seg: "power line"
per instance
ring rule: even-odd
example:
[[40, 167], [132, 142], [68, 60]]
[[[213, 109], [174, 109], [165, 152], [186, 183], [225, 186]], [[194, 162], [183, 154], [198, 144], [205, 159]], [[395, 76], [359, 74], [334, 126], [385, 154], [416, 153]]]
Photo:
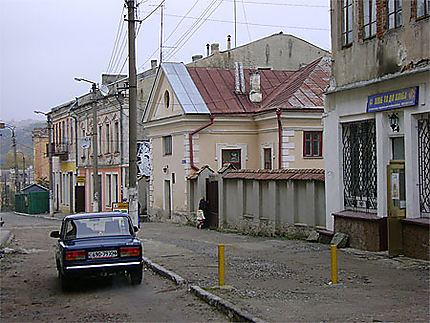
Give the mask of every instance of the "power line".
[[[170, 54], [169, 52], [167, 59], [169, 59], [177, 53], [186, 43], [200, 28], [208, 19], [218, 8], [221, 5], [222, 1], [220, 1], [212, 10], [207, 16], [206, 18], [201, 18], [200, 21], [197, 21], [197, 24], [193, 31], [188, 34], [188, 37], [185, 38], [179, 46], [179, 42], [178, 44], [178, 47], [174, 49]], [[215, 2], [216, 1], [212, 2], [215, 3]], [[210, 10], [209, 8], [208, 12]]]
[[123, 15], [125, 6], [123, 6], [120, 16], [119, 25], [118, 23], [117, 33], [115, 39], [114, 44], [109, 62], [107, 70], [107, 73], [109, 73], [112, 66], [113, 60], [117, 50], [117, 48], [121, 33], [122, 33], [124, 23], [123, 19]]
[[246, 25], [247, 29], [248, 37], [249, 38], [249, 42], [251, 42], [251, 36], [249, 28], [249, 24], [248, 24], [246, 12], [244, 2], [245, 1], [241, 0], [242, 4], [243, 11]]
[[[196, 0], [194, 4], [193, 5], [181, 19], [176, 25], [175, 27], [165, 40], [166, 43], [180, 26], [182, 22], [197, 4], [200, 0]], [[158, 47], [149, 57], [141, 66], [141, 68], [144, 68], [144, 66], [153, 56], [158, 50]]]
[[[268, 2], [252, 1], [243, 1], [243, 2], [248, 4], [265, 5], [280, 6], [299, 7], [321, 8], [328, 8], [328, 6], [326, 5], [319, 5], [303, 4], [283, 3]], [[234, 2], [234, 0], [217, 0], [219, 1]]]
[[[273, 25], [269, 24], [253, 23], [247, 23], [252, 26], [268, 27], [285, 28], [293, 29], [306, 30], [323, 31], [327, 31], [330, 29], [326, 28], [308, 27], [287, 26], [285, 25]], [[180, 18], [184, 17], [188, 19], [192, 19], [196, 20], [200, 18], [195, 17], [178, 15], [174, 14], [164, 14], [167, 16], [176, 17]], [[234, 22], [230, 20], [226, 20], [214, 19], [207, 18], [206, 21], [216, 22], [227, 23], [234, 23]], [[239, 24], [247, 24], [244, 22], [236, 22]]]

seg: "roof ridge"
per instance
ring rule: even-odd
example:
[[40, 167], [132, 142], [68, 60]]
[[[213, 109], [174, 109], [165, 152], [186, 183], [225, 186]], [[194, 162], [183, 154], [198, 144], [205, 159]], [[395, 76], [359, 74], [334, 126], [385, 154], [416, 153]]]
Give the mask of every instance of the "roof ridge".
[[324, 61], [324, 57], [320, 57], [303, 67], [299, 70], [286, 82], [279, 85], [277, 91], [274, 90], [262, 103], [260, 111], [269, 108], [273, 108], [272, 104], [278, 97], [281, 92], [286, 92], [286, 93], [290, 92], [288, 98], [292, 97], [296, 93], [301, 89], [306, 80], [310, 78], [316, 71], [316, 69], [320, 64], [320, 62]]

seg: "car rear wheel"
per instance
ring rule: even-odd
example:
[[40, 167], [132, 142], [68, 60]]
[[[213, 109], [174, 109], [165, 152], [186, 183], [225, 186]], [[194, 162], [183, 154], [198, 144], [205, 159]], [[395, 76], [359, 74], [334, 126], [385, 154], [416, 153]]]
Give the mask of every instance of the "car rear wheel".
[[139, 266], [139, 267], [130, 271], [130, 276], [131, 282], [133, 285], [137, 285], [141, 284], [143, 277], [143, 271], [141, 266]]
[[61, 285], [61, 289], [64, 291], [70, 291], [72, 285], [71, 283], [71, 279], [63, 274], [62, 274], [61, 271], [58, 272], [59, 276]]

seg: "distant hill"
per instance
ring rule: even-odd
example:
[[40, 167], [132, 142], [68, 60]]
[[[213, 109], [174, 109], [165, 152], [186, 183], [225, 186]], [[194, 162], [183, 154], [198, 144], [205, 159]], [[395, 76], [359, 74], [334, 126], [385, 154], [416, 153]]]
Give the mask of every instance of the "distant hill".
[[[47, 126], [46, 121], [43, 121], [27, 119], [27, 120], [16, 121], [12, 120], [12, 121], [3, 120], [1, 121], [16, 127], [15, 132], [16, 141], [17, 145], [17, 151], [22, 151], [26, 155], [31, 157], [31, 161], [26, 161], [27, 165], [33, 164], [33, 152], [32, 135], [32, 131], [36, 128], [43, 128]], [[7, 129], [2, 129], [0, 132], [0, 167], [4, 167], [6, 165], [5, 161], [9, 151], [13, 151], [12, 144], [11, 131]], [[21, 156], [19, 153], [17, 157]]]

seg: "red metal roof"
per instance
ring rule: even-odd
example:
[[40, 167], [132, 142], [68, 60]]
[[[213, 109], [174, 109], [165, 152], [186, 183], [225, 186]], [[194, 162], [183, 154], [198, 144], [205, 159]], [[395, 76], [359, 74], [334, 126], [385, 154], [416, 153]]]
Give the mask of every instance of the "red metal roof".
[[260, 70], [260, 81], [263, 100], [259, 105], [251, 102], [248, 95], [250, 89], [249, 74], [252, 70], [248, 69], [244, 69], [246, 90], [247, 94], [235, 93], [235, 73], [234, 69], [213, 68], [205, 67], [186, 67], [192, 79], [206, 104], [212, 114], [244, 114], [261, 112], [278, 108], [285, 109], [310, 109], [323, 106], [323, 92], [326, 86], [328, 86], [330, 77], [330, 60], [327, 58], [320, 58], [297, 71], [275, 70]]
[[223, 179], [235, 179], [270, 180], [310, 180], [325, 181], [325, 176], [324, 169], [288, 169], [266, 170], [262, 169], [256, 170], [243, 169], [245, 170], [236, 170], [232, 171], [224, 176]]

